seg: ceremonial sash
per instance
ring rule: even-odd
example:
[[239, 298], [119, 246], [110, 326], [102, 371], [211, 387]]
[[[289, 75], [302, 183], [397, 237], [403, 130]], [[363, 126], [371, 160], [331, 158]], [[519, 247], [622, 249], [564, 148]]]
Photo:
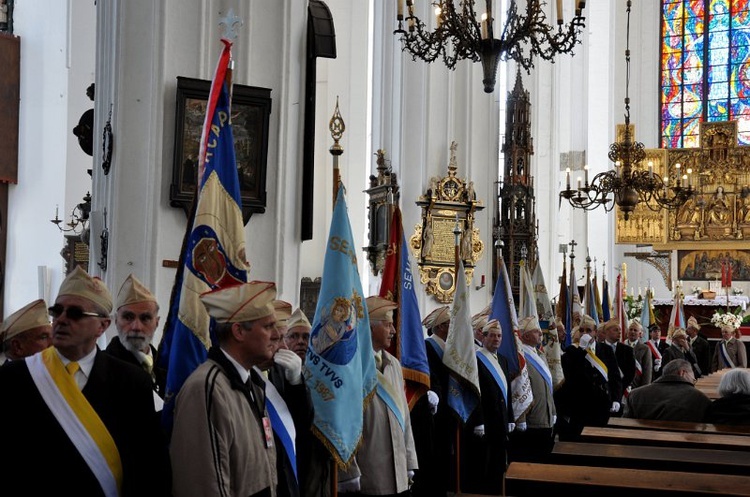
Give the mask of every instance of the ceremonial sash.
[[78, 387], [73, 376], [67, 372], [54, 347], [49, 347], [43, 351], [25, 359], [32, 378], [41, 396], [99, 482], [106, 496], [118, 496], [122, 487], [123, 471], [119, 453], [115, 443], [106, 427]]
[[287, 405], [272, 382], [267, 380], [264, 374], [259, 376], [264, 379], [265, 385], [266, 406], [273, 430], [280, 440], [284, 448], [294, 473], [295, 479], [297, 479], [296, 446], [296, 431], [292, 417]]
[[433, 337], [429, 337], [426, 341], [431, 344], [431, 345], [441, 360], [442, 360], [444, 353], [444, 346], [435, 339]]
[[548, 385], [551, 392], [553, 389], [552, 377], [548, 366], [535, 350], [530, 346], [523, 344], [524, 356], [528, 363], [532, 364], [536, 370], [540, 373]]
[[642, 366], [638, 359], [635, 359], [636, 375], [641, 376], [643, 372], [642, 370]]
[[602, 376], [606, 381], [608, 377], [608, 369], [604, 363], [599, 358], [591, 348], [586, 348], [586, 359]]
[[650, 349], [653, 356], [655, 360], [660, 360], [662, 359], [662, 355], [658, 349], [657, 345], [656, 347], [650, 340], [646, 342], [647, 345]]
[[501, 390], [506, 404], [508, 403], [507, 381], [498, 361], [490, 356], [486, 349], [481, 349], [477, 351], [477, 357], [485, 366], [490, 372], [493, 378]]
[[377, 370], [378, 384], [376, 390], [378, 396], [394, 414], [402, 430], [405, 430], [405, 410], [402, 402], [401, 401], [403, 394], [395, 390], [393, 386], [383, 373]]
[[[721, 342], [720, 347], [720, 354], [722, 358], [722, 359], [727, 366], [731, 368], [735, 368], [735, 366], [733, 362], [729, 356], [726, 346], [726, 342]], [[744, 344], [740, 345], [744, 346]]]

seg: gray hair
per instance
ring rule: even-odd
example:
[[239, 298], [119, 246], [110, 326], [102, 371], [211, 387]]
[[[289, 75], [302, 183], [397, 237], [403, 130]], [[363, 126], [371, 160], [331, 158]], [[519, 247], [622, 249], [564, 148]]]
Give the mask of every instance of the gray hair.
[[662, 371], [662, 376], [673, 375], [678, 375], [680, 371], [693, 372], [690, 362], [684, 359], [674, 359], [665, 365]]
[[722, 377], [719, 383], [717, 390], [721, 397], [726, 397], [731, 395], [740, 394], [750, 395], [750, 371], [740, 368], [733, 368], [726, 372]]

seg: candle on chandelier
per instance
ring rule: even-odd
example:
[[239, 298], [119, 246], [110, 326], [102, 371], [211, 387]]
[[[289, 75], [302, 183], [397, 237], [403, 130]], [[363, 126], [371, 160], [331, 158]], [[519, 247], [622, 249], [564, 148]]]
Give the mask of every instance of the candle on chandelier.
[[485, 13], [481, 15], [481, 37], [484, 41], [485, 40], [489, 38], [488, 29], [488, 17], [487, 13]]
[[578, 190], [581, 190], [582, 186], [582, 179], [579, 175], [577, 178], [577, 186]]
[[675, 177], [676, 186], [681, 186], [681, 164], [676, 162], [675, 166], [676, 170]]
[[653, 161], [649, 161], [648, 164], [649, 178], [653, 179]]
[[562, 0], [557, 0], [556, 5], [557, 9], [557, 23], [559, 24], [563, 24], [563, 4]]
[[569, 191], [570, 188], [570, 167], [566, 168], [566, 186]]
[[692, 187], [692, 168], [687, 168], [687, 185], [689, 188]]
[[587, 186], [589, 183], [589, 167], [588, 165], [584, 165], [585, 183]]
[[440, 28], [442, 24], [442, 19], [441, 15], [442, 11], [440, 7], [435, 7], [434, 13], [435, 13], [437, 23], [437, 27]]
[[397, 17], [399, 20], [403, 19], [404, 1], [405, 0], [398, 0], [397, 7]]

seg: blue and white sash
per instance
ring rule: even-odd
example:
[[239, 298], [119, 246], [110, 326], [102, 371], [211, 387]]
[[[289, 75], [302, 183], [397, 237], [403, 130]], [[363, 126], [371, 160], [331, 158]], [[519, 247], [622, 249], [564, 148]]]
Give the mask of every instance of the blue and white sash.
[[280, 440], [290, 461], [294, 474], [296, 480], [297, 478], [296, 447], [296, 431], [292, 417], [287, 405], [271, 381], [268, 381], [264, 375], [259, 375], [265, 382], [266, 409], [267, 409], [273, 430]]
[[492, 357], [492, 354], [485, 349], [483, 347], [477, 351], [477, 357], [485, 366], [490, 372], [493, 378], [498, 385], [502, 392], [506, 405], [508, 404], [507, 381], [498, 360]]
[[405, 430], [405, 413], [403, 408], [403, 404], [399, 399], [399, 392], [394, 390], [393, 386], [387, 378], [382, 372], [377, 371], [378, 381], [376, 392], [378, 396], [386, 405], [396, 418], [400, 426], [402, 431]]
[[535, 349], [523, 343], [522, 347], [526, 361], [534, 367], [541, 375], [548, 385], [551, 391], [553, 391], [553, 387], [552, 376], [548, 366], [541, 356], [537, 352]]
[[[720, 354], [723, 361], [729, 368], [734, 368], [736, 367], [729, 355], [726, 345], [727, 342], [722, 341], [720, 345]], [[744, 346], [744, 344], [740, 345]]]
[[445, 344], [442, 340], [437, 338], [433, 336], [429, 336], [426, 340], [432, 347], [438, 355], [442, 362], [442, 359], [444, 354], [444, 350]]

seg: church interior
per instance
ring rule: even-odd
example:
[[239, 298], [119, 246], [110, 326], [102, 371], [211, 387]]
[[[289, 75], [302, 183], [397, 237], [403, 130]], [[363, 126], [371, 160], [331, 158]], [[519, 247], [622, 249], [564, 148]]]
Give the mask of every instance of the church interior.
[[[738, 51], [696, 40], [710, 22], [690, 17], [697, 5], [718, 19], [727, 12], [708, 12], [711, 2], [550, 0], [539, 7], [553, 32], [571, 29], [572, 36], [556, 38], [551, 52], [530, 53], [523, 43], [481, 55], [481, 42], [450, 62], [425, 40], [408, 42], [410, 18], [421, 18], [427, 28], [439, 23], [427, 1], [181, 0], [41, 3], [3, 0], [2, 44], [4, 109], [0, 188], [3, 316], [40, 297], [50, 302], [65, 275], [79, 264], [115, 289], [131, 272], [147, 284], [166, 308], [171, 294], [195, 184], [193, 174], [203, 106], [227, 21], [237, 30], [233, 46], [234, 123], [250, 279], [276, 282], [281, 299], [314, 309], [338, 179], [345, 190], [363, 289], [373, 295], [379, 290], [391, 205], [399, 205], [415, 271], [418, 303], [423, 316], [453, 299], [453, 226], [460, 224], [471, 308], [476, 313], [492, 301], [499, 256], [513, 269], [522, 259], [540, 270], [553, 302], [558, 298], [562, 274], [576, 274], [580, 289], [590, 277], [639, 301], [649, 293], [666, 315], [677, 293], [705, 319], [711, 318], [700, 306], [746, 306], [750, 285], [750, 119], [746, 73], [748, 14], [731, 17]], [[490, 22], [477, 20], [475, 34], [485, 42], [501, 36], [509, 6], [515, 6], [511, 19], [526, 15], [526, 2], [494, 0]], [[723, 267], [732, 267], [731, 286], [721, 286]], [[612, 178], [624, 179], [627, 167], [629, 182], [612, 190]], [[468, 2], [480, 13], [486, 2]]]

